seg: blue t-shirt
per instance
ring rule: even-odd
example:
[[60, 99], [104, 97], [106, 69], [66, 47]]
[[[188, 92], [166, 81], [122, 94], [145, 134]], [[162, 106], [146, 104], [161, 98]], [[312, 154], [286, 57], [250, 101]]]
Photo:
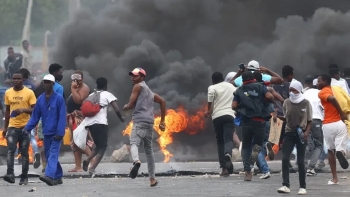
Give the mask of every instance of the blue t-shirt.
[[[240, 87], [243, 83], [241, 75], [240, 77], [236, 78], [234, 81], [235, 85], [238, 87]], [[268, 82], [272, 80], [271, 79], [272, 77], [270, 75], [266, 74], [262, 74], [262, 79], [264, 82]], [[253, 72], [255, 71], [250, 71]]]
[[61, 85], [57, 82], [56, 81], [53, 87], [54, 92], [58, 93], [59, 94], [63, 97], [64, 97], [64, 95], [63, 86]]

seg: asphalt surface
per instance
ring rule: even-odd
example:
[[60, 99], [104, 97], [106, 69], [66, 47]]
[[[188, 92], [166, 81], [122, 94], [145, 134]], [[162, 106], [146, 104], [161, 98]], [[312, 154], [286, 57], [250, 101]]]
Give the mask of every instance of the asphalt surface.
[[[48, 186], [37, 179], [39, 178], [30, 178], [30, 183], [25, 186], [19, 186], [18, 183], [14, 184], [10, 184], [0, 181], [0, 187], [3, 194], [11, 195], [11, 197], [36, 196], [51, 197], [63, 197], [67, 196], [78, 197], [96, 197], [123, 196], [131, 197], [170, 196], [235, 196], [240, 197], [257, 196], [262, 197], [291, 196], [296, 196], [298, 191], [298, 174], [291, 174], [290, 178], [291, 184], [291, 194], [287, 195], [279, 194], [275, 191], [281, 186], [281, 174], [274, 174], [270, 179], [262, 180], [257, 176], [253, 176], [253, 181], [244, 183], [242, 175], [234, 175], [226, 178], [222, 178], [217, 175], [182, 176], [162, 177], [158, 177], [159, 185], [153, 188], [149, 186], [148, 178], [144, 177], [139, 177], [133, 180], [129, 178], [89, 178], [63, 179], [63, 185], [55, 186]], [[343, 197], [350, 196], [349, 179], [350, 173], [342, 173], [339, 185], [328, 186], [327, 182], [331, 176], [327, 172], [313, 177], [307, 177], [307, 195], [321, 197]]]

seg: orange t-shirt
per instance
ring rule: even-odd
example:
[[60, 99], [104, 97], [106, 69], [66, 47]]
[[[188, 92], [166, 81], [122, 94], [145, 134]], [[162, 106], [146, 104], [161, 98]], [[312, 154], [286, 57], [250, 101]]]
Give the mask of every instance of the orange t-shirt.
[[324, 120], [323, 122], [324, 124], [336, 122], [340, 120], [341, 120], [341, 118], [336, 108], [329, 102], [327, 100], [329, 96], [334, 96], [332, 90], [330, 86], [326, 86], [328, 87], [325, 87], [320, 91], [318, 95], [321, 101], [321, 103], [324, 108]]

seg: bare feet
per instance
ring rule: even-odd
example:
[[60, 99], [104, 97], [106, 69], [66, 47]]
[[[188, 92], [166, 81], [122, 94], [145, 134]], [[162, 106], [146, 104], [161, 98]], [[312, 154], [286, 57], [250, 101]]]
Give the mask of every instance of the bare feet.
[[83, 170], [84, 169], [80, 168], [74, 167], [76, 168], [73, 168], [67, 171], [70, 172], [83, 172]]

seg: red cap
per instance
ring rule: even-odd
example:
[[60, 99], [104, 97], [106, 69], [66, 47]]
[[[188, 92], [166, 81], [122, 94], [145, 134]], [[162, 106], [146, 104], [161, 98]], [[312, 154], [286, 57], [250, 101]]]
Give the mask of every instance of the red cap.
[[129, 75], [136, 75], [137, 76], [141, 74], [145, 76], [146, 76], [146, 71], [144, 69], [140, 68], [136, 68], [129, 72]]

